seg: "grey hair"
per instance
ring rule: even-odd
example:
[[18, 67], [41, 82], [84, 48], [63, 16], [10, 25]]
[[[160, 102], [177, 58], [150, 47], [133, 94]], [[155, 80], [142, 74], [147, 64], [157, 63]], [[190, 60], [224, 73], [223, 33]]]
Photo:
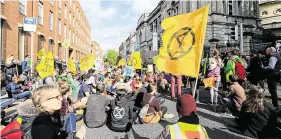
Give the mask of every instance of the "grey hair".
[[57, 89], [57, 87], [49, 85], [41, 85], [33, 91], [32, 92], [32, 101], [35, 107], [36, 107], [37, 113], [44, 112], [46, 111], [46, 108], [40, 104], [42, 103], [38, 101], [40, 101], [41, 100], [37, 97], [41, 96], [42, 93], [45, 93], [52, 90]]

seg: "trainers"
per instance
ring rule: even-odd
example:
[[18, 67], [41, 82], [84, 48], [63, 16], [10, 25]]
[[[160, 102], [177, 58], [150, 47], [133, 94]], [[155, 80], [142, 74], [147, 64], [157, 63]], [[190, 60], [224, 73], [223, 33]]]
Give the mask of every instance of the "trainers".
[[163, 117], [163, 118], [168, 119], [170, 119], [174, 117], [174, 114], [170, 113], [166, 113]]

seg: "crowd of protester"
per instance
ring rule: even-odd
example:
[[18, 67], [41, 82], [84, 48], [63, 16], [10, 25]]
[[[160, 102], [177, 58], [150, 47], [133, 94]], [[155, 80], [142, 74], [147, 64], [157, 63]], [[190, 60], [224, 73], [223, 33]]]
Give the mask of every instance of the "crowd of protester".
[[[1, 114], [4, 113], [4, 109], [8, 107], [16, 101], [26, 101], [17, 106], [17, 116], [13, 118], [21, 125], [19, 130], [25, 138], [55, 139], [78, 138], [83, 139], [86, 133], [85, 127], [76, 125], [77, 121], [83, 120], [85, 124], [88, 128], [99, 128], [103, 126], [107, 126], [112, 130], [116, 132], [125, 132], [129, 134], [131, 129], [134, 124], [150, 124], [157, 123], [162, 119], [171, 118], [175, 115], [167, 112], [167, 108], [164, 104], [165, 100], [161, 95], [168, 94], [171, 100], [176, 101], [176, 107], [179, 117], [178, 122], [172, 125], [167, 126], [164, 130], [157, 138], [162, 139], [172, 139], [189, 137], [202, 139], [209, 138], [205, 129], [200, 125], [196, 110], [196, 103], [200, 103], [200, 87], [204, 78], [214, 77], [214, 86], [209, 88], [210, 93], [209, 106], [214, 107], [222, 106], [222, 110], [214, 112], [223, 112], [231, 114], [236, 117], [233, 121], [225, 121], [225, 125], [233, 132], [256, 138], [276, 138], [281, 137], [280, 130], [280, 120], [281, 116], [278, 104], [277, 85], [280, 80], [281, 74], [281, 57], [274, 47], [270, 47], [265, 50], [265, 55], [261, 52], [257, 50], [252, 50], [250, 56], [239, 56], [239, 50], [232, 50], [221, 54], [215, 49], [209, 58], [203, 58], [200, 70], [200, 76], [198, 79], [180, 75], [174, 75], [163, 72], [146, 71], [145, 75], [135, 72], [133, 76], [125, 76], [123, 67], [114, 67], [107, 66], [105, 71], [97, 71], [93, 69], [86, 71], [81, 71], [77, 74], [73, 74], [58, 63], [57, 57], [55, 63], [56, 72], [51, 76], [46, 77], [45, 79], [27, 80], [25, 77], [30, 70], [27, 63], [29, 56], [26, 57], [22, 64], [9, 55], [6, 61], [6, 90], [9, 98], [5, 99], [1, 99]], [[264, 85], [265, 79], [272, 98], [272, 103], [266, 102], [264, 97], [266, 89]], [[1, 136], [12, 136], [13, 132], [7, 132], [9, 125], [16, 123], [10, 122], [2, 132]], [[6, 115], [1, 115], [2, 124]], [[186, 92], [181, 88], [191, 88]], [[18, 68], [21, 64], [21, 70], [19, 74]]]

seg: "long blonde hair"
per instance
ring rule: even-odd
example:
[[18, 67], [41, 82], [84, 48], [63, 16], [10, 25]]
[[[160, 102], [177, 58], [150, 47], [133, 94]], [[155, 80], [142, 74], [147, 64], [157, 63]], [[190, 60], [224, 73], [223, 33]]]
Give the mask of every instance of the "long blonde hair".
[[254, 113], [259, 111], [263, 111], [264, 109], [264, 90], [260, 87], [256, 86], [252, 86], [249, 92], [248, 91], [248, 96], [246, 100], [245, 100], [243, 104], [241, 112], [242, 111]]
[[6, 64], [8, 64], [12, 63], [12, 60], [10, 58], [14, 55], [9, 55], [6, 60]]

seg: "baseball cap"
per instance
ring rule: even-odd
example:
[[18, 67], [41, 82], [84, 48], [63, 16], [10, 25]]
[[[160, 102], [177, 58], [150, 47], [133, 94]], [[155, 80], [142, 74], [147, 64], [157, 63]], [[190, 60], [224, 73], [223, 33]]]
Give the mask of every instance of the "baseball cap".
[[188, 94], [184, 94], [182, 95], [181, 95], [177, 102], [177, 112], [183, 116], [187, 116], [191, 114], [192, 112], [196, 112], [196, 104], [194, 99], [192, 95]]

